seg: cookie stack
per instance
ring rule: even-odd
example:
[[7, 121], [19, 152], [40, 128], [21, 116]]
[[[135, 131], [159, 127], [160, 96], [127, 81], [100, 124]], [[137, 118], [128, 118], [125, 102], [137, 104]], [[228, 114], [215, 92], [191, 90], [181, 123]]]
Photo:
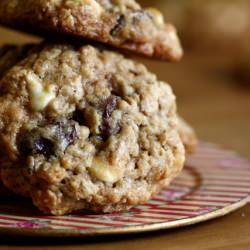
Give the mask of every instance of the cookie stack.
[[173, 180], [182, 169], [185, 158], [184, 143], [189, 151], [195, 150], [196, 142], [193, 130], [177, 115], [175, 97], [170, 86], [164, 82], [160, 81], [141, 64], [128, 59], [117, 52], [112, 52], [111, 48], [155, 58], [177, 61], [182, 57], [182, 50], [174, 27], [170, 24], [165, 24], [163, 16], [155, 8], [143, 9], [133, 0], [0, 0], [0, 23], [5, 26], [46, 36], [53, 37], [53, 41], [47, 40], [39, 44], [20, 47], [6, 46], [0, 50], [0, 163], [1, 180], [8, 189], [20, 195], [31, 197], [35, 206], [45, 213], [56, 215], [62, 215], [81, 209], [97, 212], [105, 212], [124, 211], [138, 204], [145, 203]]

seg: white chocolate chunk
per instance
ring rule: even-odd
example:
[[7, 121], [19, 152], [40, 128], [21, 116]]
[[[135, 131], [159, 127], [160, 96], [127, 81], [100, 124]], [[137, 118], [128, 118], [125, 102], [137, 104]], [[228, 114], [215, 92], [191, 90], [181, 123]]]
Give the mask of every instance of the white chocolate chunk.
[[92, 162], [92, 165], [90, 169], [89, 169], [91, 174], [99, 180], [107, 182], [114, 183], [116, 182], [122, 178], [117, 169], [115, 168], [107, 162], [103, 160], [98, 157], [95, 157]]
[[66, 2], [66, 6], [71, 7], [75, 7], [73, 6], [79, 5], [91, 7], [91, 10], [93, 14], [94, 12], [97, 16], [101, 14], [102, 10], [102, 8], [100, 4], [95, 0], [67, 0]]
[[26, 79], [28, 84], [28, 88], [30, 96], [31, 105], [34, 110], [37, 111], [43, 110], [56, 96], [55, 94], [55, 90], [54, 86], [49, 85], [45, 86], [44, 87], [40, 79], [33, 73], [29, 72], [26, 76]]
[[157, 25], [162, 26], [164, 23], [164, 17], [160, 11], [155, 8], [150, 7], [148, 8], [147, 9], [147, 10], [153, 17]]

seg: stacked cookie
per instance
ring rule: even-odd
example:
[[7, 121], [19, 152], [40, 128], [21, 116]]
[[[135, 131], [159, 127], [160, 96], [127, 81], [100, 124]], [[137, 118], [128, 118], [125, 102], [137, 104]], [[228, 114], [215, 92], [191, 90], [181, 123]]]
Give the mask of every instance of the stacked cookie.
[[[6, 47], [1, 50], [0, 69], [0, 161], [1, 180], [7, 188], [20, 195], [31, 197], [34, 204], [43, 212], [56, 215], [60, 215], [81, 209], [99, 212], [122, 211], [146, 202], [174, 179], [183, 167], [185, 156], [184, 143], [188, 151], [194, 151], [196, 144], [194, 132], [177, 114], [175, 97], [170, 86], [164, 82], [160, 81], [141, 64], [128, 59], [117, 52], [112, 52], [109, 48], [117, 48], [123, 51], [129, 51], [152, 57], [175, 61], [181, 59], [182, 51], [174, 26], [165, 23], [162, 15], [154, 9], [143, 10], [134, 0], [43, 0], [37, 1], [25, 0], [1, 0], [0, 5], [0, 23], [6, 26], [49, 36], [61, 36], [53, 41], [46, 41], [36, 45], [26, 45], [22, 47]], [[93, 41], [100, 42], [93, 46]]]

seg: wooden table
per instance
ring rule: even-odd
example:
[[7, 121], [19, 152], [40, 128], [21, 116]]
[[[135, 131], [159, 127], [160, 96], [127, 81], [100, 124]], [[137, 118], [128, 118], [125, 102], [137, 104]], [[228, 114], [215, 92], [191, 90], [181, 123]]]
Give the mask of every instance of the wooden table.
[[[143, 60], [153, 72], [157, 74], [160, 79], [167, 81], [171, 83], [178, 98], [179, 110], [182, 115], [195, 127], [199, 136], [203, 140], [217, 143], [229, 148], [233, 149], [250, 159], [250, 88], [245, 88], [237, 84], [227, 73], [232, 58], [220, 55], [216, 55], [205, 53], [193, 53], [189, 52], [181, 63], [173, 64]], [[93, 249], [104, 249], [113, 250], [117, 249], [121, 250], [125, 249], [134, 250], [154, 250], [167, 249], [176, 250], [183, 249], [200, 250], [211, 249], [215, 250], [250, 249], [250, 203], [247, 206], [227, 216], [197, 225], [179, 229], [144, 234], [123, 236], [113, 236], [98, 238], [81, 239], [77, 238], [65, 239], [35, 239], [8, 237], [0, 236], [0, 249], [41, 249], [45, 250], [50, 249], [82, 249], [86, 250]], [[37, 39], [0, 29], [0, 44], [7, 42], [18, 43], [29, 42]]]

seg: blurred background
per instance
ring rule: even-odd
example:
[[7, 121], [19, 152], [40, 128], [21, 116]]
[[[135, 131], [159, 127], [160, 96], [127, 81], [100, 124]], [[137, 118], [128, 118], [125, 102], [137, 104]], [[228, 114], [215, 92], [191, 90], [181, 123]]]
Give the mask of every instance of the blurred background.
[[[158, 78], [167, 82], [172, 86], [177, 97], [179, 111], [190, 124], [195, 128], [200, 139], [220, 144], [224, 146], [238, 151], [242, 154], [250, 157], [250, 50], [249, 46], [250, 38], [250, 0], [161, 0], [138, 0], [143, 7], [149, 7], [154, 6], [164, 13], [165, 21], [174, 23], [181, 38], [185, 51], [185, 55], [183, 59], [180, 63], [170, 64], [165, 62], [161, 62], [140, 58], [135, 59], [146, 64], [149, 69], [158, 75]], [[9, 43], [21, 43], [38, 41], [41, 39], [1, 28], [0, 29], [0, 44]]]
[[201, 49], [208, 48], [220, 51], [236, 52], [247, 47], [250, 36], [250, 0], [170, 0], [160, 0], [156, 1], [148, 0], [139, 0], [140, 3], [145, 6], [154, 6], [163, 12], [166, 20], [175, 24], [183, 41], [183, 43], [186, 48]]

